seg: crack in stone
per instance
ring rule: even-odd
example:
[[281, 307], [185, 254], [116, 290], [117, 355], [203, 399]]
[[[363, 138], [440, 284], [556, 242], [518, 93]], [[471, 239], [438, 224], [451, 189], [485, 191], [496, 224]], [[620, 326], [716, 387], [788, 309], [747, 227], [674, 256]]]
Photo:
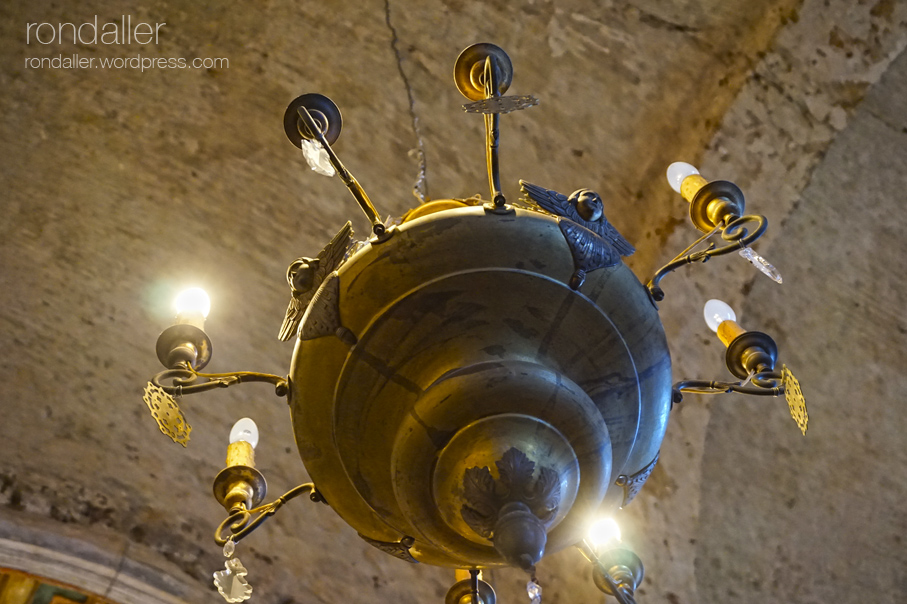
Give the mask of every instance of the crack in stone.
[[103, 596], [104, 599], [108, 599], [123, 570], [127, 557], [130, 546], [128, 539], [125, 544], [113, 576]]
[[399, 38], [396, 30], [391, 21], [391, 15], [390, 0], [385, 0], [385, 20], [391, 35], [391, 46], [395, 56], [399, 73], [406, 89], [409, 105], [409, 112], [411, 117], [413, 130], [417, 139], [419, 163], [419, 172], [412, 190], [414, 195], [421, 203], [425, 203], [427, 195], [427, 169], [424, 143], [418, 117], [416, 113], [414, 96], [411, 84], [403, 68], [403, 59], [398, 46]]

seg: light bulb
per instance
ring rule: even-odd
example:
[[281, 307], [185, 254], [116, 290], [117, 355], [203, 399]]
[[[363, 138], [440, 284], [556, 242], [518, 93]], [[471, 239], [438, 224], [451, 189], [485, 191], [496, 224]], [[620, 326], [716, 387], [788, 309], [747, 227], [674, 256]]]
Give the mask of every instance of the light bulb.
[[681, 186], [684, 180], [689, 176], [699, 174], [698, 169], [690, 164], [683, 162], [673, 162], [667, 169], [666, 176], [671, 187], [676, 193], [681, 193]]
[[185, 290], [178, 295], [174, 303], [178, 315], [185, 315], [200, 314], [202, 318], [206, 318], [210, 310], [210, 300], [207, 294], [203, 289], [195, 287]]
[[588, 541], [596, 550], [613, 542], [619, 542], [621, 539], [621, 532], [619, 526], [613, 518], [609, 517], [596, 521], [590, 528], [587, 537]]
[[248, 418], [242, 418], [235, 423], [230, 432], [229, 441], [231, 444], [241, 440], [249, 443], [253, 449], [257, 446], [259, 439], [259, 434], [258, 427], [252, 419]]
[[736, 315], [734, 311], [729, 305], [722, 301], [717, 299], [709, 299], [704, 306], [704, 317], [707, 324], [710, 329], [717, 333], [721, 323], [725, 321], [736, 321]]

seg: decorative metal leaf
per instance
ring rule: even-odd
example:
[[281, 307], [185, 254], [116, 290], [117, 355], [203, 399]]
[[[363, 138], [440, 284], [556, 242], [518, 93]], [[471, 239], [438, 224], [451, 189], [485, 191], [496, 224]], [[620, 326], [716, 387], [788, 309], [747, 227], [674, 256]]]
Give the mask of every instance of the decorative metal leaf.
[[474, 467], [467, 470], [464, 474], [463, 484], [464, 488], [464, 497], [468, 504], [484, 517], [495, 516], [498, 505], [496, 501], [495, 482], [488, 467]]
[[558, 508], [561, 497], [561, 488], [560, 479], [557, 472], [553, 469], [546, 466], [541, 466], [539, 472], [539, 476], [535, 486], [534, 504], [531, 508], [534, 514], [544, 522], [548, 522], [552, 519]]
[[805, 436], [808, 424], [808, 414], [806, 404], [800, 388], [799, 382], [785, 364], [782, 370], [782, 382], [785, 392], [785, 397], [787, 401], [791, 415]]
[[463, 505], [461, 509], [461, 516], [468, 526], [474, 530], [478, 534], [487, 539], [492, 539], [494, 526], [497, 516], [496, 510], [491, 517], [481, 515], [475, 510], [467, 505]]
[[247, 600], [251, 597], [252, 589], [245, 577], [248, 573], [247, 569], [244, 567], [238, 558], [233, 558], [225, 562], [225, 570], [213, 573], [214, 583], [220, 593], [227, 602], [234, 603], [242, 602]]
[[530, 488], [535, 464], [521, 451], [513, 447], [503, 454], [502, 459], [496, 462], [501, 482], [510, 496], [520, 498], [531, 493]]
[[176, 400], [161, 388], [148, 381], [144, 393], [143, 399], [157, 423], [161, 432], [169, 437], [175, 442], [185, 447], [189, 439], [191, 427], [186, 420]]

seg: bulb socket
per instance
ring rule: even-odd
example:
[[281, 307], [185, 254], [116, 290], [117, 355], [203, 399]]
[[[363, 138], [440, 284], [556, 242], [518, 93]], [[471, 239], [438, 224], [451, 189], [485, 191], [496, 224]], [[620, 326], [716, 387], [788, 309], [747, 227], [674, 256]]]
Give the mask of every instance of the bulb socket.
[[681, 183], [680, 190], [682, 196], [687, 202], [691, 203], [700, 189], [702, 189], [709, 182], [699, 174], [693, 174], [684, 178]]
[[241, 466], [255, 467], [254, 458], [254, 449], [250, 443], [242, 440], [239, 440], [228, 445], [226, 463], [226, 467]]
[[719, 324], [718, 328], [716, 333], [721, 341], [726, 347], [730, 346], [731, 342], [747, 331], [739, 325], [735, 320], [725, 320]]
[[254, 466], [254, 450], [250, 443], [243, 441], [237, 441], [229, 444], [227, 451], [226, 467], [218, 473], [214, 481], [213, 492], [216, 499], [231, 513], [242, 510], [243, 505], [247, 510], [257, 507], [266, 496], [267, 486], [265, 478]]

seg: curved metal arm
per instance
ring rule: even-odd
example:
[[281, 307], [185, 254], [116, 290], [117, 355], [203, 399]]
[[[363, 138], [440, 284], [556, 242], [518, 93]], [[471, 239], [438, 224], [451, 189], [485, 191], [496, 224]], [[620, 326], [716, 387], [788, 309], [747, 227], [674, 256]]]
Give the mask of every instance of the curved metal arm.
[[[242, 510], [228, 516], [218, 527], [215, 534], [215, 542], [219, 545], [224, 545], [229, 540], [237, 542], [252, 532], [287, 502], [301, 494], [308, 492], [311, 500], [316, 502], [324, 500], [315, 488], [314, 483], [305, 483], [292, 489], [272, 502], [250, 510]], [[222, 535], [229, 526], [231, 534], [226, 537]], [[256, 518], [252, 520], [252, 514], [259, 514]]]
[[690, 392], [700, 394], [716, 394], [733, 392], [761, 396], [779, 396], [785, 393], [781, 374], [777, 372], [762, 372], [753, 376], [751, 380], [755, 387], [744, 386], [745, 382], [728, 382], [697, 380], [686, 380], [676, 383], [673, 387], [673, 402], [678, 403], [682, 401], [682, 392]]
[[[715, 256], [724, 255], [749, 246], [763, 235], [768, 225], [766, 217], [759, 215], [749, 215], [736, 218], [725, 225], [721, 230], [722, 239], [731, 243], [717, 248], [713, 242], [706, 249], [691, 253], [687, 253], [694, 247], [707, 239], [710, 234], [699, 240], [667, 264], [658, 270], [646, 286], [650, 296], [656, 302], [664, 300], [664, 292], [659, 286], [660, 281], [669, 273], [684, 265], [699, 261], [704, 262]], [[746, 223], [756, 222], [756, 228], [751, 232], [746, 228]]]
[[[166, 370], [155, 375], [150, 382], [171, 395], [191, 394], [219, 388], [224, 388], [244, 382], [264, 382], [274, 384], [276, 396], [285, 396], [288, 391], [288, 379], [277, 375], [245, 371], [229, 373], [208, 374], [200, 373], [194, 370], [186, 363], [182, 363], [181, 368]], [[164, 380], [170, 380], [173, 385], [164, 385]], [[199, 378], [206, 380], [199, 383]]]

